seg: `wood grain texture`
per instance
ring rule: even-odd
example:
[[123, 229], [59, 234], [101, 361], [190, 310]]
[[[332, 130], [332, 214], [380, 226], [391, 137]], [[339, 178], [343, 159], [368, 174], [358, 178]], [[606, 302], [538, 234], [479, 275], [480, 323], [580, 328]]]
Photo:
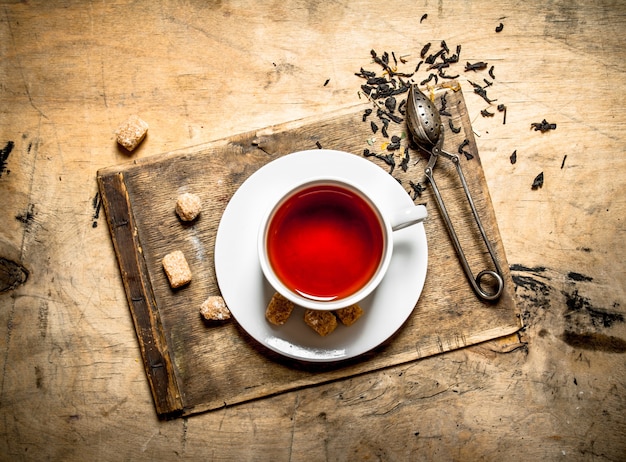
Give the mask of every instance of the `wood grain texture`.
[[[9, 460], [496, 460], [507, 458], [538, 460], [621, 461], [626, 450], [626, 370], [624, 362], [626, 288], [625, 203], [626, 89], [626, 6], [622, 0], [526, 1], [499, 0], [378, 2], [371, 0], [320, 2], [302, 0], [201, 2], [195, 0], [76, 2], [0, 1], [0, 256], [29, 270], [26, 282], [0, 294], [0, 455]], [[482, 344], [181, 419], [161, 421], [157, 416], [95, 178], [98, 169], [208, 143], [219, 139], [346, 108], [359, 103], [359, 67], [372, 68], [370, 49], [393, 51], [414, 68], [425, 42], [436, 48], [443, 39], [451, 48], [462, 45], [461, 62], [448, 71], [459, 77], [525, 327], [519, 336]], [[146, 140], [130, 155], [116, 147], [114, 129], [133, 112], [151, 125]], [[464, 64], [481, 60], [495, 66], [490, 96], [507, 106], [507, 121], [472, 90], [469, 80], [481, 82], [486, 73], [464, 73]], [[545, 118], [559, 127], [542, 135], [529, 127]], [[533, 191], [529, 185], [543, 171], [544, 187]], [[481, 117], [483, 108], [497, 115]], [[429, 74], [422, 65], [419, 79]]]

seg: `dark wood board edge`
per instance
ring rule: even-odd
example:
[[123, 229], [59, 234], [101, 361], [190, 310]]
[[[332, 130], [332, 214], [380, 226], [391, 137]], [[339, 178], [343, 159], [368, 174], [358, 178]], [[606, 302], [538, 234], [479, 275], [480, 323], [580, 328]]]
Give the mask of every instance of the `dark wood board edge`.
[[128, 302], [138, 339], [143, 361], [157, 412], [159, 416], [175, 416], [183, 410], [182, 399], [160, 319], [158, 308], [153, 294], [146, 264], [142, 252], [123, 173], [112, 173], [107, 175], [98, 175], [97, 179], [109, 229], [111, 234]]

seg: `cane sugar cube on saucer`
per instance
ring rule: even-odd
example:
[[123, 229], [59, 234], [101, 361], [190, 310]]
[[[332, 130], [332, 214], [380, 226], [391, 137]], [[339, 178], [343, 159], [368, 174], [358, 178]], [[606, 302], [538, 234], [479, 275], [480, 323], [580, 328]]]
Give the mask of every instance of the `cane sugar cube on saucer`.
[[334, 314], [329, 311], [307, 309], [305, 310], [304, 319], [305, 323], [314, 330], [321, 336], [325, 336], [334, 331], [337, 326], [337, 320]]
[[294, 308], [294, 303], [278, 293], [275, 293], [269, 303], [266, 310], [266, 318], [271, 323], [278, 326], [285, 324], [290, 316]]
[[362, 308], [357, 304], [352, 305], [335, 311], [335, 313], [343, 325], [347, 326], [351, 326], [355, 322], [362, 316], [363, 312]]

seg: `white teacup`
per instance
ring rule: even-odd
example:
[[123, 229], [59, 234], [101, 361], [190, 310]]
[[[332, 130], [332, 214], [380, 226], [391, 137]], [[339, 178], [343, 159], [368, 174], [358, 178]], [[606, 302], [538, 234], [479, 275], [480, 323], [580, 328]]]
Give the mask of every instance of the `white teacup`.
[[369, 295], [382, 280], [389, 266], [393, 249], [392, 232], [421, 222], [427, 217], [426, 206], [420, 205], [400, 209], [392, 213], [384, 212], [365, 191], [345, 179], [329, 177], [317, 177], [295, 184], [270, 206], [261, 221], [258, 236], [258, 251], [261, 268], [266, 278], [275, 290], [299, 306], [319, 310], [333, 310], [343, 308], [359, 302]]

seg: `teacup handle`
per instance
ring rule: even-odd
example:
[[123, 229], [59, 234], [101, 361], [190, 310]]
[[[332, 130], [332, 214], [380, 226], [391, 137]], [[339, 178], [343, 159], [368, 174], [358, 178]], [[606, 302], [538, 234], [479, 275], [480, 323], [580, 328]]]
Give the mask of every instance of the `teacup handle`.
[[396, 231], [424, 221], [428, 215], [426, 207], [423, 205], [415, 205], [400, 210], [391, 215], [390, 220], [392, 231]]

